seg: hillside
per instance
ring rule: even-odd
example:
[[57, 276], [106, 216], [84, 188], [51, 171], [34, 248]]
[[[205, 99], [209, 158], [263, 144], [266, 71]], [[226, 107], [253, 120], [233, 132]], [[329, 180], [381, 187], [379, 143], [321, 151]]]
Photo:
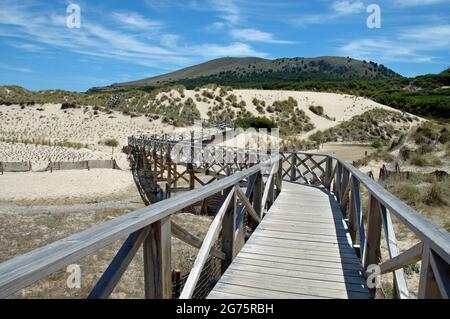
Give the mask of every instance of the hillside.
[[221, 84], [254, 83], [264, 83], [274, 81], [339, 80], [350, 79], [354, 80], [385, 79], [398, 78], [398, 74], [387, 68], [374, 62], [361, 61], [349, 58], [337, 57], [295, 58], [285, 58], [273, 60], [269, 60], [258, 58], [231, 58], [227, 57], [210, 61], [167, 74], [140, 80], [124, 83], [117, 83], [108, 88], [118, 88], [151, 87], [174, 83], [193, 83], [200, 85], [211, 83]]

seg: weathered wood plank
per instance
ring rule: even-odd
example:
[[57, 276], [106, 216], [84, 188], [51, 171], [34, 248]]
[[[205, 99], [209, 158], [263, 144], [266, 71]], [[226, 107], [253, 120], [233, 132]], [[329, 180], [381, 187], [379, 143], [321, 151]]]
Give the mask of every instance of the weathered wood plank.
[[144, 268], [145, 290], [145, 295], [147, 299], [171, 299], [172, 295], [171, 268], [171, 237], [170, 216], [162, 219], [154, 223], [150, 226], [150, 231], [145, 240], [143, 249], [144, 255]]
[[362, 272], [360, 268], [356, 269], [346, 269], [330, 267], [325, 267], [321, 266], [320, 262], [309, 264], [306, 261], [304, 264], [300, 263], [293, 259], [285, 258], [279, 260], [273, 256], [272, 260], [269, 258], [265, 258], [266, 256], [253, 255], [251, 256], [245, 256], [240, 254], [235, 260], [235, 264], [244, 264], [263, 267], [291, 270], [320, 274], [340, 276], [346, 278], [351, 277], [355, 277], [360, 278], [364, 281]]
[[[191, 298], [194, 292], [197, 283], [200, 277], [201, 272], [206, 261], [217, 237], [219, 233], [222, 222], [225, 215], [228, 210], [230, 203], [234, 198], [235, 195], [233, 189], [227, 197], [219, 211], [216, 215], [206, 235], [193, 266], [185, 284], [182, 292], [179, 299], [187, 299]], [[234, 189], [238, 189], [238, 187], [234, 187]]]
[[[369, 292], [366, 286], [361, 264], [347, 237], [347, 229], [336, 201], [318, 188], [309, 187], [284, 183], [282, 192], [267, 213], [267, 217], [263, 220], [219, 281], [222, 290], [229, 286], [233, 287], [233, 291], [242, 287], [258, 290], [257, 298], [265, 298], [264, 289], [304, 296], [334, 298], [370, 298]], [[297, 198], [302, 195], [304, 188], [306, 196], [313, 199], [319, 205], [302, 205], [301, 213]], [[325, 212], [319, 211], [323, 207]]]
[[130, 235], [119, 250], [118, 252], [93, 289], [87, 298], [90, 299], [107, 299], [114, 289], [134, 257], [137, 251], [147, 237], [150, 231], [150, 227], [147, 227]]
[[239, 262], [235, 262], [230, 265], [229, 269], [233, 269], [239, 271], [246, 271], [261, 275], [263, 278], [266, 274], [273, 275], [282, 276], [292, 278], [306, 279], [322, 281], [328, 282], [345, 283], [360, 285], [364, 286], [366, 284], [365, 280], [361, 277], [346, 277], [342, 275], [323, 274], [311, 271], [307, 272], [298, 270], [292, 270], [284, 269], [277, 267], [263, 267], [255, 265]]
[[226, 284], [218, 283], [215, 287], [213, 292], [208, 296], [208, 299], [214, 299], [216, 298], [214, 294], [216, 291], [226, 293], [232, 297], [226, 297], [226, 299], [234, 298], [234, 295], [244, 294], [250, 298], [263, 299], [329, 299], [329, 298], [313, 296], [305, 294], [299, 294], [295, 293], [272, 290], [271, 291], [270, 287], [262, 288], [243, 286], [238, 284]]
[[423, 243], [418, 243], [409, 249], [393, 257], [389, 260], [385, 262], [380, 265], [381, 270], [381, 274], [383, 274], [394, 271], [398, 269], [402, 269], [403, 267], [416, 262], [422, 258], [423, 247]]
[[339, 298], [346, 299], [350, 297], [353, 298], [361, 298], [368, 299], [370, 297], [365, 288], [359, 285], [329, 282], [307, 279], [294, 278], [281, 276], [277, 276], [265, 274], [264, 280], [261, 280], [261, 275], [245, 271], [237, 271], [230, 269], [221, 279], [221, 283], [234, 283], [238, 282], [242, 285], [253, 287], [265, 288], [270, 287], [274, 290], [278, 290], [286, 292], [290, 292], [332, 298]]
[[[380, 204], [380, 209], [383, 226], [386, 240], [388, 247], [388, 252], [391, 259], [399, 255], [399, 250], [394, 230], [389, 211], [385, 207]], [[396, 292], [396, 296], [401, 299], [409, 299], [409, 292], [404, 275], [403, 268], [401, 268], [394, 271], [394, 284]]]
[[262, 222], [261, 221], [261, 218], [257, 212], [254, 209], [252, 205], [246, 196], [243, 192], [239, 187], [236, 187], [236, 190], [237, 196], [241, 201], [244, 205], [247, 211], [252, 218], [258, 223]]
[[[203, 240], [193, 235], [183, 228], [177, 224], [172, 221], [171, 224], [171, 231], [173, 236], [194, 247], [200, 249], [203, 243]], [[220, 259], [224, 259], [225, 258], [225, 254], [221, 251], [213, 247], [212, 248], [210, 254], [215, 257]]]
[[222, 273], [226, 272], [225, 271], [231, 263], [235, 255], [235, 241], [236, 219], [237, 208], [236, 191], [234, 187], [229, 190], [229, 197], [231, 194], [231, 200], [228, 206], [222, 221], [222, 250], [225, 254], [225, 259], [222, 260], [221, 265]]

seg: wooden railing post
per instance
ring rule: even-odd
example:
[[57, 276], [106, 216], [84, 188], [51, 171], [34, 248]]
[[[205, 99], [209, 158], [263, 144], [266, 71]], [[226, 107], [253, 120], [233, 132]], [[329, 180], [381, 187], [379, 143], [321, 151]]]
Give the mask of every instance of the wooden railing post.
[[264, 185], [262, 176], [261, 172], [257, 172], [256, 175], [252, 198], [253, 206], [254, 209], [260, 218], [262, 218], [263, 212], [263, 208], [261, 203], [264, 190]]
[[358, 226], [357, 217], [356, 213], [357, 214], [358, 213], [357, 200], [359, 200], [360, 196], [360, 185], [358, 180], [354, 177], [352, 177], [352, 186], [350, 194], [350, 200], [349, 209], [348, 224], [349, 232], [353, 243], [354, 241], [355, 243]]
[[150, 225], [150, 231], [144, 242], [143, 250], [144, 252], [144, 269], [145, 297], [148, 299], [172, 299], [171, 266], [171, 233], [170, 216], [162, 219]]
[[329, 191], [331, 187], [332, 176], [333, 170], [333, 158], [329, 156], [328, 155], [326, 162], [326, 167], [325, 182], [326, 184], [325, 186]]
[[237, 201], [237, 197], [235, 188], [233, 186], [229, 191], [234, 193], [231, 199], [230, 205], [226, 211], [222, 223], [222, 250], [225, 254], [225, 258], [221, 262], [221, 269], [222, 275], [231, 263], [234, 257], [235, 251], [235, 237], [236, 223]]
[[281, 157], [280, 158], [278, 165], [278, 173], [277, 171], [278, 177], [278, 190], [277, 197], [282, 190], [283, 174], [283, 161]]
[[275, 200], [275, 182], [276, 174], [274, 171], [272, 177], [270, 180], [270, 184], [268, 185], [269, 189], [267, 202], [268, 204], [267, 208], [269, 209], [273, 204]]
[[[342, 169], [342, 183], [341, 181], [342, 188], [341, 186], [339, 197], [340, 195], [340, 201], [341, 205], [344, 201], [345, 199], [345, 192], [347, 188], [347, 185], [349, 181], [349, 174], [348, 170], [344, 167]], [[344, 215], [345, 218], [346, 216], [346, 208], [344, 207], [342, 207]]]
[[295, 152], [291, 153], [292, 157], [291, 162], [291, 182], [295, 182], [297, 179], [297, 168], [296, 170], [297, 162], [297, 156]]
[[380, 259], [381, 255], [380, 248], [380, 242], [382, 225], [382, 221], [380, 211], [380, 207], [378, 201], [375, 197], [371, 195], [369, 201], [368, 219], [367, 230], [366, 246], [364, 250], [363, 261], [364, 268], [372, 264], [379, 264]]
[[434, 271], [439, 271], [432, 268], [431, 261], [432, 255], [433, 253], [428, 243], [424, 243], [420, 276], [418, 298], [421, 299], [441, 299], [442, 295], [440, 292], [439, 287], [437, 283]]
[[336, 187], [335, 192], [338, 202], [340, 203], [342, 191], [342, 175], [343, 167], [341, 163], [339, 162], [337, 163], [336, 178]]

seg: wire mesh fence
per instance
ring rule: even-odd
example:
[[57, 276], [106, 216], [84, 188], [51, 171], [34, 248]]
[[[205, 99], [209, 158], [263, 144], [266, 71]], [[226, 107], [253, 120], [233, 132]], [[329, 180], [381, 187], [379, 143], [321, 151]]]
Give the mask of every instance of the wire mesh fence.
[[[199, 279], [196, 286], [192, 299], [205, 299], [213, 288], [219, 279], [221, 275], [221, 261], [217, 258], [210, 256], [207, 260], [204, 266]], [[180, 276], [180, 272], [175, 269], [172, 273], [172, 299], [178, 299], [183, 289], [189, 274], [183, 275], [185, 276]]]

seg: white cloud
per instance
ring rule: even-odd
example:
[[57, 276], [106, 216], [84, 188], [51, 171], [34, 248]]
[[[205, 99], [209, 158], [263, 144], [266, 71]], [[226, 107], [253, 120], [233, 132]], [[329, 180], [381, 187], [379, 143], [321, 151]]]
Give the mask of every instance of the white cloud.
[[357, 13], [364, 11], [365, 7], [363, 2], [359, 1], [335, 1], [332, 5], [332, 7], [335, 12], [340, 15], [345, 15]]
[[366, 38], [354, 40], [340, 47], [339, 52], [344, 55], [348, 55], [356, 58], [363, 59], [408, 62], [414, 62], [418, 63], [425, 62], [432, 62], [437, 58], [432, 55], [438, 55], [440, 51], [444, 51], [448, 52], [450, 49], [450, 25], [435, 25], [433, 26], [421, 26], [403, 30], [401, 31], [391, 39], [376, 39]]
[[404, 43], [383, 39], [377, 39], [365, 38], [352, 41], [344, 45], [339, 48], [339, 53], [345, 56], [349, 56], [357, 59], [379, 61], [381, 60], [387, 62], [430, 62], [433, 58], [426, 55], [422, 55], [418, 53], [412, 48], [404, 45]]
[[119, 23], [126, 28], [131, 28], [135, 30], [137, 29], [144, 30], [159, 29], [164, 27], [164, 23], [147, 19], [141, 15], [133, 12], [114, 12], [112, 15], [113, 19]]
[[34, 71], [28, 68], [18, 67], [17, 67], [0, 63], [0, 69], [1, 69], [9, 71], [24, 73], [31, 73]]
[[165, 34], [160, 37], [161, 38], [160, 40], [161, 44], [165, 47], [172, 48], [177, 47], [178, 43], [181, 38], [181, 37], [175, 34]]
[[400, 34], [400, 37], [416, 43], [416, 45], [420, 46], [424, 49], [428, 50], [433, 49], [446, 48], [450, 51], [450, 24], [445, 25], [416, 27], [406, 30]]
[[29, 43], [22, 43], [14, 41], [5, 41], [6, 44], [14, 48], [23, 50], [31, 52], [38, 52], [44, 50], [41, 46], [35, 44]]
[[230, 36], [236, 39], [241, 41], [254, 42], [270, 43], [277, 44], [292, 44], [295, 42], [290, 41], [274, 39], [273, 34], [255, 29], [251, 28], [246, 29], [234, 29], [230, 30]]
[[[162, 24], [147, 19], [135, 13], [119, 14], [112, 17], [118, 17], [123, 28], [119, 29], [110, 28], [97, 19], [93, 20], [88, 15], [83, 15], [81, 29], [68, 29], [65, 24], [66, 16], [49, 13], [42, 8], [38, 11], [25, 6], [19, 6], [11, 1], [11, 5], [5, 5], [0, 13], [0, 34], [3, 38], [8, 37], [10, 43], [20, 43], [19, 49], [30, 50], [34, 46], [38, 46], [45, 50], [57, 48], [81, 55], [85, 57], [95, 57], [101, 59], [115, 59], [134, 64], [161, 69], [171, 69], [192, 64], [201, 59], [226, 55], [231, 56], [266, 56], [266, 53], [255, 51], [249, 44], [237, 43], [220, 45], [212, 43], [194, 44], [180, 44], [181, 39], [177, 34], [163, 33], [157, 30], [149, 37], [144, 28]], [[131, 26], [137, 27], [133, 31]]]
[[241, 19], [241, 15], [240, 10], [236, 3], [232, 0], [212, 0], [213, 6], [214, 7], [216, 11], [220, 12], [220, 17], [227, 22], [232, 25], [239, 23]]
[[197, 55], [199, 55], [209, 59], [227, 56], [254, 57], [267, 57], [267, 54], [255, 51], [248, 44], [236, 42], [229, 45], [205, 44], [189, 48]]
[[450, 2], [449, 0], [395, 0], [395, 2], [396, 4], [404, 7], [423, 6], [437, 4], [441, 3]]
[[294, 25], [298, 26], [302, 26], [320, 24], [326, 24], [334, 21], [337, 19], [348, 16], [360, 13], [365, 11], [365, 7], [363, 1], [353, 1], [341, 0], [339, 1], [332, 1], [330, 8], [330, 12], [321, 14], [313, 14], [303, 15], [291, 21]]

